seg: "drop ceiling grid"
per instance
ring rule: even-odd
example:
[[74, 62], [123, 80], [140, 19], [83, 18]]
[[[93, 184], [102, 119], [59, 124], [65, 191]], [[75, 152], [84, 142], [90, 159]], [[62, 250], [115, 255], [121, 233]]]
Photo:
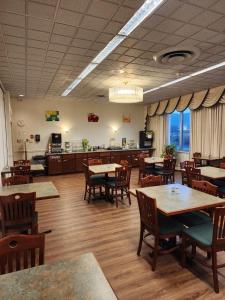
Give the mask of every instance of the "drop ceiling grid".
[[[214, 31], [209, 28], [214, 24], [220, 22], [224, 15], [217, 11], [213, 10], [212, 6], [222, 1], [212, 1], [210, 8], [205, 7], [201, 8], [200, 1], [180, 1], [169, 0], [150, 18], [116, 49], [111, 56], [96, 69], [96, 74], [98, 74], [98, 68], [102, 76], [102, 82], [106, 81], [109, 82], [108, 78], [120, 80], [121, 76], [113, 74], [109, 75], [109, 70], [124, 68], [127, 73], [126, 77], [134, 82], [136, 77], [138, 82], [143, 82], [145, 88], [154, 87], [155, 84], [170, 80], [176, 77], [177, 72], [186, 72], [205, 67], [217, 62], [218, 58], [224, 59], [224, 50], [216, 47], [220, 46], [225, 47], [225, 42], [224, 33]], [[49, 35], [49, 19], [32, 18], [33, 22], [29, 21], [31, 18], [27, 12], [27, 23], [26, 30], [27, 36], [23, 36], [23, 30], [21, 25], [16, 32], [12, 27], [5, 28], [6, 32], [11, 30], [11, 34], [5, 34], [7, 40], [6, 44], [12, 54], [9, 58], [9, 63], [15, 71], [15, 84], [18, 88], [22, 81], [19, 75], [23, 73], [23, 69], [26, 69], [28, 89], [33, 93], [35, 89], [35, 85], [40, 87], [40, 92], [54, 91], [54, 94], [58, 90], [59, 94], [74, 78], [73, 75], [77, 76], [80, 72], [106, 43], [111, 36], [105, 29], [98, 31], [92, 31], [96, 33], [95, 40], [89, 40], [82, 36], [77, 37], [79, 29], [82, 29], [82, 25], [79, 27], [62, 24], [55, 22], [53, 29]], [[171, 67], [169, 73], [164, 73], [164, 67], [160, 66], [156, 66], [152, 68], [153, 62], [151, 58], [155, 51], [171, 46], [185, 44], [189, 45], [192, 41], [197, 47], [202, 46], [202, 54], [205, 58], [193, 63], [193, 66], [179, 66]], [[202, 14], [206, 12], [214, 14], [214, 23], [207, 26], [192, 24], [196, 16], [187, 20], [180, 20], [179, 17], [179, 9], [188, 4], [190, 7], [191, 11], [201, 11]], [[68, 36], [62, 32], [59, 34], [54, 31], [57, 25], [63, 25], [78, 31], [70, 38], [70, 43], [68, 46]], [[87, 54], [83, 56], [83, 51], [78, 54], [69, 53], [72, 51], [80, 51], [78, 47], [74, 47], [74, 41], [79, 39], [84, 43], [84, 48]], [[91, 92], [94, 95], [98, 90], [99, 81], [95, 77], [89, 81]], [[127, 1], [104, 1], [104, 3], [118, 5], [118, 10], [131, 2]], [[24, 64], [23, 44], [22, 39], [27, 43], [26, 63]], [[88, 11], [90, 5], [98, 1], [85, 1], [89, 3], [83, 16], [92, 16]], [[133, 12], [143, 1], [132, 1]], [[40, 27], [43, 21], [46, 25], [46, 31], [40, 30], [35, 30], [40, 23]], [[122, 28], [121, 17], [123, 15], [118, 14], [116, 20]], [[49, 1], [51, 7], [56, 7], [56, 1]], [[164, 5], [168, 7], [168, 2], [171, 9], [165, 13]], [[41, 1], [28, 1], [29, 3], [34, 3], [39, 6]], [[208, 41], [208, 37], [213, 35], [214, 42]], [[79, 13], [80, 12], [66, 8], [67, 11]], [[21, 14], [15, 11], [12, 15], [21, 16]], [[104, 86], [104, 90], [107, 91], [108, 86]], [[72, 63], [73, 67], [66, 70]], [[78, 62], [82, 57], [84, 62]], [[85, 45], [85, 41], [89, 41], [90, 43]], [[102, 16], [98, 19], [103, 19], [106, 17]], [[84, 84], [88, 90], [89, 85]], [[77, 95], [78, 90], [72, 94]], [[8, 79], [8, 84], [13, 85]], [[178, 10], [174, 16], [174, 10]], [[53, 37], [55, 42], [51, 43]], [[98, 49], [93, 51], [92, 47]], [[66, 3], [66, 1], [61, 1], [61, 3]], [[113, 20], [113, 15], [109, 22]], [[70, 56], [70, 60], [65, 58]], [[41, 63], [43, 68], [41, 73]], [[22, 24], [21, 18], [19, 24]], [[98, 85], [94, 84], [98, 81]], [[0, 11], [2, 11], [1, 4]], [[39, 78], [40, 82], [37, 84]]]

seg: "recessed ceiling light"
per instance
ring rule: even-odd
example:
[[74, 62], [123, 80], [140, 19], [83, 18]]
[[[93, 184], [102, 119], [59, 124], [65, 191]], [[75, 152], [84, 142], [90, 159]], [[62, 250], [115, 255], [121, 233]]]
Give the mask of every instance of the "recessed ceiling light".
[[19, 97], [24, 97], [24, 95], [22, 94], [20, 94]]
[[225, 61], [223, 62], [222, 62], [212, 66], [206, 68], [195, 72], [183, 77], [181, 77], [175, 80], [171, 81], [159, 86], [145, 91], [144, 94], [146, 94], [160, 89], [177, 83], [188, 79], [192, 77], [194, 77], [208, 72], [221, 67], [225, 66]]
[[[92, 60], [91, 64], [86, 67], [83, 71], [70, 85], [62, 94], [62, 96], [65, 96], [69, 94], [81, 81], [83, 79], [99, 64], [113, 51], [114, 51], [116, 47], [122, 43], [124, 39], [126, 39], [130, 34], [132, 32], [149, 16], [164, 2], [167, 0], [146, 0], [143, 4], [135, 13], [119, 32], [106, 46], [103, 50], [98, 53], [96, 57]], [[97, 65], [94, 68], [93, 64]], [[88, 70], [92, 69], [90, 72]]]

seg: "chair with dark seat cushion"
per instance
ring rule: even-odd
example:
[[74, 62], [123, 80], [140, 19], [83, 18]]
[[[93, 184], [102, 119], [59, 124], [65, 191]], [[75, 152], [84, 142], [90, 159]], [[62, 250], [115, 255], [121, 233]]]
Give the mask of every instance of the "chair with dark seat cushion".
[[19, 233], [30, 230], [31, 234], [38, 234], [38, 215], [35, 208], [36, 193], [31, 193], [19, 193], [13, 194], [6, 196], [0, 196], [0, 202], [1, 222], [2, 236], [5, 236], [10, 233]]
[[[208, 253], [212, 256], [212, 264], [210, 265], [206, 264], [203, 260], [198, 261], [207, 267], [212, 268], [213, 273], [214, 291], [219, 294], [218, 268], [225, 267], [225, 264], [218, 264], [217, 259], [217, 253], [225, 250], [225, 207], [215, 208], [214, 217], [214, 224], [210, 223], [204, 224], [190, 228], [183, 229], [182, 240], [182, 264], [184, 268], [186, 265], [186, 254], [187, 256], [186, 249], [189, 243], [192, 245], [192, 249], [196, 246], [202, 250]], [[192, 252], [193, 259], [195, 256], [196, 252]]]
[[156, 176], [152, 175], [149, 175], [145, 177], [140, 179], [140, 183], [141, 187], [148, 187], [162, 185], [163, 183], [162, 177], [160, 175]]
[[200, 152], [194, 152], [193, 155], [193, 157], [196, 169], [197, 167], [201, 167], [202, 165], [202, 160], [200, 159], [202, 155], [202, 153]]
[[154, 173], [155, 175], [159, 175], [162, 176], [164, 184], [168, 184], [168, 182], [173, 183], [175, 182], [175, 173], [176, 159], [164, 159], [163, 166], [164, 167], [160, 170], [155, 170]]
[[192, 180], [196, 180], [200, 181], [202, 179], [201, 174], [201, 169], [199, 169], [192, 167], [189, 166], [185, 168], [186, 172], [187, 180], [187, 185], [190, 187], [192, 187]]
[[[158, 254], [166, 254], [172, 252], [179, 247], [176, 244], [171, 247], [166, 249], [160, 248], [160, 243], [168, 239], [171, 239], [175, 240], [177, 235], [180, 235], [183, 228], [183, 225], [169, 217], [167, 217], [161, 214], [158, 214], [156, 203], [156, 199], [150, 198], [140, 191], [136, 190], [140, 216], [140, 236], [137, 254], [139, 256], [142, 248], [142, 242], [144, 241], [153, 251], [152, 271], [155, 271]], [[154, 245], [149, 244], [146, 240], [146, 237], [150, 235], [154, 236]]]
[[[203, 210], [201, 211], [191, 212], [178, 215], [174, 217], [177, 220], [187, 226], [190, 227], [204, 224], [211, 223], [212, 219], [212, 210]], [[206, 193], [211, 195], [216, 196], [218, 195], [218, 191], [217, 187], [209, 182], [205, 181], [202, 181], [192, 180], [192, 188]]]
[[139, 159], [139, 172], [138, 183], [140, 183], [140, 179], [146, 176], [146, 175], [153, 174], [154, 169], [153, 166], [149, 165], [145, 163], [145, 158], [149, 157], [149, 155], [147, 154], [140, 154]]
[[115, 178], [109, 178], [106, 182], [106, 187], [108, 196], [114, 197], [116, 201], [116, 205], [118, 208], [119, 197], [122, 201], [125, 195], [126, 196], [127, 196], [130, 206], [131, 204], [130, 194], [129, 191], [130, 185], [131, 167], [129, 166], [122, 166], [124, 167], [119, 167], [115, 169]]
[[37, 235], [10, 235], [1, 239], [0, 240], [0, 274], [4, 274], [29, 268], [44, 264], [45, 240], [45, 234], [39, 234]]
[[[102, 159], [88, 159], [87, 164], [89, 166], [99, 165], [103, 164]], [[103, 180], [106, 179], [106, 174], [91, 174], [91, 178], [94, 179], [99, 179]]]
[[184, 162], [180, 162], [180, 166], [182, 179], [182, 184], [187, 184], [187, 179], [186, 168], [189, 167], [193, 167], [194, 169], [195, 165], [194, 161], [182, 161]]
[[31, 181], [30, 180], [29, 176], [17, 175], [9, 177], [7, 177], [2, 179], [2, 184], [3, 186], [7, 186], [23, 184], [27, 184]]
[[20, 165], [12, 167], [11, 166], [10, 170], [12, 174], [12, 176], [18, 175], [23, 176], [29, 176], [30, 182], [33, 182], [33, 180], [30, 170], [31, 169], [30, 165]]
[[16, 166], [29, 166], [30, 164], [30, 160], [17, 160], [13, 162], [13, 165]]
[[[100, 189], [99, 190], [101, 196], [102, 193], [102, 188], [105, 187], [105, 183], [106, 183], [105, 177], [95, 176], [97, 175], [92, 175], [90, 171], [89, 170], [89, 166], [85, 164], [83, 164], [83, 168], [85, 177], [85, 188], [84, 199], [85, 201], [87, 197], [88, 202], [89, 203], [92, 197], [94, 200], [96, 197], [96, 190]], [[87, 194], [88, 195], [88, 199], [87, 196]]]

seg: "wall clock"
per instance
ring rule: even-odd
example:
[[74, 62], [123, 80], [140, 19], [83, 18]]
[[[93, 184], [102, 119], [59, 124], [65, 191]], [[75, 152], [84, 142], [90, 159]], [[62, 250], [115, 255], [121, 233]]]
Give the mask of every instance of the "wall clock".
[[24, 127], [25, 126], [25, 122], [23, 120], [19, 120], [18, 119], [17, 124], [19, 127]]

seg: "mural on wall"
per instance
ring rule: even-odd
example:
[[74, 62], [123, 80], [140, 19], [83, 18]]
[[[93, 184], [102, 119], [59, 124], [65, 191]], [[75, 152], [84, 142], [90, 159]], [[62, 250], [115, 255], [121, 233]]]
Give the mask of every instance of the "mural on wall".
[[60, 121], [59, 115], [59, 111], [46, 111], [45, 116], [46, 121]]
[[88, 122], [98, 122], [99, 120], [99, 116], [93, 113], [89, 113], [88, 116]]
[[128, 115], [123, 114], [122, 119], [123, 123], [131, 123], [131, 117], [132, 116]]

